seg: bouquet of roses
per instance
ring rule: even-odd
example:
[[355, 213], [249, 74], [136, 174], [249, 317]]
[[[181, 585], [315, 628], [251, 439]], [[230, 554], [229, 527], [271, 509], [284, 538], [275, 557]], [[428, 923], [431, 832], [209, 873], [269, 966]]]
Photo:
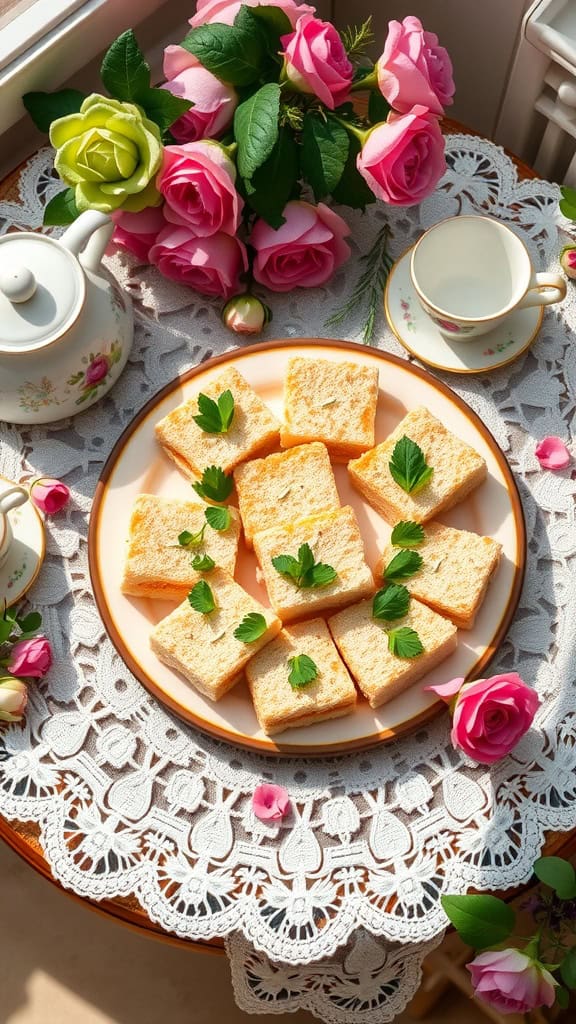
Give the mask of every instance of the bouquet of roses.
[[[438, 121], [454, 92], [449, 54], [414, 16], [391, 22], [382, 55], [374, 65], [363, 56], [372, 38], [370, 23], [342, 32], [316, 17], [313, 7], [290, 0], [199, 0], [191, 31], [181, 43], [165, 49], [165, 84], [152, 88], [150, 70], [131, 30], [116, 39], [102, 61], [101, 78], [111, 97], [96, 94], [86, 97], [74, 90], [27, 94], [23, 101], [38, 127], [48, 131], [56, 152], [55, 168], [67, 188], [47, 203], [45, 224], [66, 224], [88, 207], [110, 213], [116, 222], [114, 239], [144, 263], [153, 263], [163, 275], [206, 295], [225, 298], [224, 322], [235, 331], [258, 332], [269, 317], [269, 310], [251, 294], [254, 282], [276, 292], [324, 284], [349, 256], [348, 225], [327, 203], [331, 202], [362, 210], [377, 199], [393, 205], [413, 205], [431, 193], [445, 170], [444, 145]], [[386, 231], [360, 282], [360, 294], [375, 289], [387, 267]], [[360, 114], [351, 99], [356, 91], [368, 94]]]

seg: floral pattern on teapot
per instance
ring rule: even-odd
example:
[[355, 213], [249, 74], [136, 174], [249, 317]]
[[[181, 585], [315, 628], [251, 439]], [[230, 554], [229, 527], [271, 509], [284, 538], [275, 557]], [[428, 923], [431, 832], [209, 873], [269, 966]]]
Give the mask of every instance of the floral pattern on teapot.
[[38, 382], [27, 381], [18, 388], [20, 407], [26, 412], [38, 412], [41, 408], [53, 405], [58, 406], [69, 399], [75, 386], [79, 386], [81, 392], [75, 401], [76, 406], [96, 399], [103, 386], [109, 384], [114, 374], [114, 367], [121, 360], [122, 348], [120, 340], [116, 339], [111, 344], [108, 350], [91, 353], [81, 359], [82, 368], [68, 378], [65, 388], [59, 390], [53, 381], [44, 375]]

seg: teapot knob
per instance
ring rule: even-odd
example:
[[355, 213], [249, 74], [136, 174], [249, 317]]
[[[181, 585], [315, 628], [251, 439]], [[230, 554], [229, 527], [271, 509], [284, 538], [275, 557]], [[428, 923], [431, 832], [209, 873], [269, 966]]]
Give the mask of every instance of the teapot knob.
[[35, 294], [37, 283], [33, 273], [26, 267], [17, 265], [9, 270], [4, 270], [0, 275], [0, 290], [11, 303], [19, 303], [27, 301]]

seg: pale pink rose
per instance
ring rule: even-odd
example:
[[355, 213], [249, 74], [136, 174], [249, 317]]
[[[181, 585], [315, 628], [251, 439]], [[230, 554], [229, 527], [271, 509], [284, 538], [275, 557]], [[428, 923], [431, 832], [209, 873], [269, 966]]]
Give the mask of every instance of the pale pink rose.
[[554, 470], [558, 470], [566, 468], [571, 462], [571, 455], [566, 445], [560, 438], [553, 436], [548, 436], [538, 443], [535, 450], [535, 454], [542, 468]]
[[192, 107], [172, 124], [170, 131], [177, 142], [189, 142], [217, 136], [230, 126], [239, 98], [233, 87], [223, 82], [201, 65], [197, 58], [179, 45], [170, 45], [164, 51], [164, 74], [167, 80], [162, 87], [177, 96], [193, 103]]
[[425, 687], [427, 691], [434, 692], [453, 706], [451, 739], [454, 746], [459, 748], [472, 759], [482, 764], [493, 764], [511, 752], [530, 727], [540, 702], [538, 695], [514, 671], [463, 685], [463, 678], [457, 678], [445, 684]]
[[222, 312], [222, 320], [226, 327], [235, 333], [251, 335], [260, 333], [264, 327], [272, 318], [271, 310], [255, 296], [248, 294], [243, 294], [234, 297], [227, 303]]
[[23, 681], [9, 676], [0, 677], [0, 721], [15, 722], [21, 721], [27, 705], [27, 688]]
[[317, 96], [332, 111], [347, 98], [353, 78], [354, 68], [348, 58], [341, 39], [333, 25], [315, 18], [311, 13], [300, 18], [293, 34], [281, 36], [281, 43], [284, 48], [285, 68], [288, 79], [299, 91]]
[[164, 147], [162, 167], [156, 180], [157, 187], [166, 199], [164, 214], [166, 221], [191, 228], [197, 237], [208, 236], [220, 232], [234, 234], [239, 226], [242, 204], [235, 186], [236, 171], [234, 164], [220, 144], [208, 141], [202, 141]]
[[502, 950], [485, 952], [477, 956], [467, 967], [471, 974], [475, 997], [479, 1000], [497, 1009], [504, 1014], [518, 1013], [523, 1014], [542, 1006], [551, 1007], [555, 1000], [555, 990], [557, 983], [549, 971], [525, 954], [516, 949], [509, 948]]
[[284, 209], [285, 223], [276, 230], [260, 219], [256, 222], [249, 241], [256, 251], [254, 266], [254, 276], [257, 281], [274, 291], [282, 292], [292, 290], [295, 286], [316, 287], [329, 280], [337, 268], [350, 257], [350, 249], [344, 239], [351, 232], [346, 222], [321, 202], [317, 206], [301, 201], [290, 201]]
[[446, 169], [444, 150], [444, 141], [437, 119], [425, 107], [415, 106], [409, 113], [402, 115], [389, 115], [387, 122], [377, 125], [370, 133], [357, 159], [358, 170], [376, 196], [391, 205], [407, 206], [417, 204], [432, 193]]
[[252, 807], [255, 815], [262, 820], [278, 820], [284, 817], [289, 809], [290, 803], [289, 795], [285, 788], [281, 786], [272, 784], [260, 784], [254, 791], [252, 801]]
[[150, 252], [150, 261], [155, 264], [164, 276], [206, 295], [229, 298], [240, 288], [240, 275], [247, 270], [248, 263], [245, 246], [235, 237], [221, 232], [208, 237], [197, 238], [188, 227], [169, 225], [160, 235]]
[[11, 648], [9, 661], [7, 665], [7, 669], [12, 675], [35, 678], [41, 678], [47, 673], [52, 664], [52, 652], [50, 643], [46, 637], [36, 637], [18, 642]]
[[66, 485], [57, 479], [49, 478], [41, 478], [33, 482], [30, 488], [30, 496], [34, 505], [47, 515], [51, 515], [61, 510], [67, 503], [70, 497], [70, 490]]
[[294, 27], [300, 17], [304, 14], [311, 14], [315, 13], [315, 8], [306, 4], [298, 4], [293, 0], [198, 0], [196, 14], [188, 21], [193, 28], [206, 23], [218, 23], [232, 25], [241, 6], [254, 7], [261, 6], [271, 6], [280, 8], [287, 16]]
[[137, 213], [114, 211], [111, 215], [115, 223], [115, 227], [112, 241], [131, 252], [144, 263], [148, 263], [148, 254], [159, 233], [165, 226], [165, 222], [162, 207], [149, 207]]
[[425, 106], [433, 113], [441, 115], [444, 107], [452, 104], [455, 89], [450, 58], [445, 48], [438, 45], [438, 37], [433, 33], [425, 31], [419, 19], [409, 15], [401, 22], [391, 20], [383, 53], [377, 63], [378, 84], [383, 95], [394, 110], [406, 113], [415, 105]]

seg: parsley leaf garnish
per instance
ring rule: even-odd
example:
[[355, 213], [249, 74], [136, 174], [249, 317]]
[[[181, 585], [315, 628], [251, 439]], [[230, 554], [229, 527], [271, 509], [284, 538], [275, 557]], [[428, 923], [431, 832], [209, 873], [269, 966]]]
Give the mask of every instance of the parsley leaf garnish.
[[410, 596], [406, 587], [402, 585], [391, 584], [380, 590], [375, 596], [373, 600], [372, 614], [374, 619], [389, 621], [399, 619], [405, 616], [408, 611]]
[[287, 660], [290, 667], [290, 672], [288, 678], [288, 682], [293, 689], [300, 689], [305, 687], [317, 677], [318, 671], [316, 664], [308, 655], [295, 655]]
[[206, 554], [202, 555], [196, 555], [192, 560], [192, 568], [197, 571], [204, 572], [210, 572], [215, 566], [215, 562], [209, 555]]
[[198, 404], [199, 414], [192, 418], [202, 430], [207, 433], [219, 434], [226, 433], [230, 428], [234, 415], [234, 399], [230, 390], [225, 390], [216, 401], [201, 393], [198, 396]]
[[207, 523], [201, 529], [201, 530], [194, 534], [186, 530], [178, 535], [178, 544], [184, 548], [188, 549], [200, 546], [202, 544]]
[[397, 484], [408, 493], [415, 493], [424, 487], [431, 479], [434, 471], [432, 467], [428, 466], [421, 448], [407, 436], [403, 436], [395, 445], [389, 465], [390, 473]]
[[192, 486], [198, 495], [204, 499], [219, 502], [226, 500], [229, 496], [233, 488], [233, 480], [231, 476], [226, 475], [220, 467], [216, 466], [211, 466], [204, 470], [200, 481], [193, 483]]
[[271, 559], [273, 565], [278, 573], [295, 584], [300, 589], [320, 588], [329, 585], [337, 578], [337, 573], [332, 566], [322, 563], [315, 563], [313, 552], [308, 544], [304, 543], [298, 548], [298, 557], [287, 555], [280, 555]]
[[419, 571], [423, 563], [422, 557], [418, 552], [405, 549], [402, 549], [394, 556], [384, 570], [383, 575], [383, 580], [389, 582], [409, 579], [412, 576]]
[[425, 538], [424, 528], [419, 524], [411, 521], [401, 521], [394, 526], [390, 540], [392, 545], [405, 548], [413, 547], [417, 546], [423, 542]]
[[402, 627], [388, 631], [388, 648], [391, 653], [401, 658], [414, 658], [424, 652], [424, 648], [416, 631], [408, 627]]
[[244, 643], [252, 643], [261, 638], [266, 631], [267, 627], [267, 623], [265, 617], [259, 613], [248, 613], [234, 631], [234, 637], [238, 640]]
[[205, 517], [208, 524], [216, 531], [224, 531], [229, 528], [231, 521], [231, 514], [228, 508], [219, 506], [210, 506], [205, 509]]
[[198, 612], [204, 614], [208, 614], [215, 610], [216, 605], [213, 593], [208, 583], [204, 580], [200, 580], [192, 589], [188, 595], [188, 600], [193, 609]]

